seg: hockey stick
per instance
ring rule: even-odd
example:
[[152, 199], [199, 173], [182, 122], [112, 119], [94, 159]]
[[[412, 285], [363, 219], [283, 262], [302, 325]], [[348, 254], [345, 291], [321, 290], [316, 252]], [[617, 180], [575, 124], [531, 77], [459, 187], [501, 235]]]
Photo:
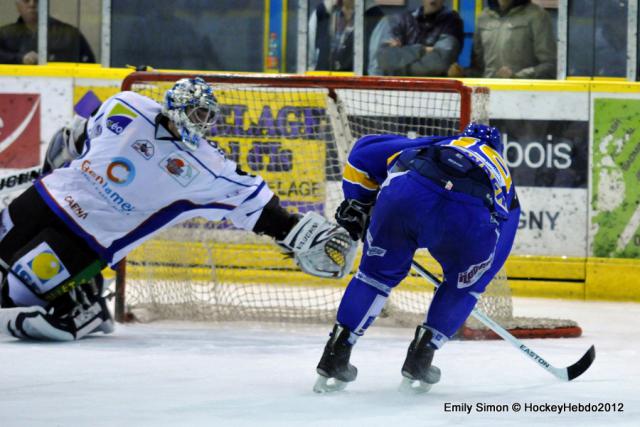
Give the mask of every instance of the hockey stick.
[[[595, 358], [595, 347], [592, 345], [582, 357], [575, 363], [565, 368], [558, 368], [553, 366], [535, 352], [526, 346], [519, 340], [480, 310], [474, 308], [471, 313], [473, 317], [495, 332], [498, 335], [515, 347], [531, 360], [549, 372], [560, 380], [570, 381], [576, 378], [585, 372], [591, 365]], [[439, 287], [441, 283], [439, 279], [415, 261], [413, 259], [412, 266], [417, 273], [432, 284], [435, 288]]]

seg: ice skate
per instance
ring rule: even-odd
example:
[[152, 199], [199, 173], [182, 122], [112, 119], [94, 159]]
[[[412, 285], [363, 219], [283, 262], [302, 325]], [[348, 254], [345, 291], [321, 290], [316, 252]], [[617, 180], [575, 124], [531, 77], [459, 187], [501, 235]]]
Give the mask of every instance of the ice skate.
[[355, 380], [357, 376], [357, 368], [349, 363], [352, 346], [348, 341], [350, 331], [342, 326], [336, 324], [325, 347], [324, 352], [317, 367], [318, 378], [313, 388], [314, 392], [319, 393], [324, 393], [338, 391], [342, 390], [346, 387], [347, 383]]
[[435, 350], [429, 343], [432, 337], [432, 332], [421, 324], [416, 329], [415, 336], [409, 346], [406, 358], [402, 368], [403, 379], [400, 388], [401, 391], [415, 393], [425, 393], [429, 391], [434, 383], [439, 382], [441, 374], [440, 369], [432, 365], [432, 362]]

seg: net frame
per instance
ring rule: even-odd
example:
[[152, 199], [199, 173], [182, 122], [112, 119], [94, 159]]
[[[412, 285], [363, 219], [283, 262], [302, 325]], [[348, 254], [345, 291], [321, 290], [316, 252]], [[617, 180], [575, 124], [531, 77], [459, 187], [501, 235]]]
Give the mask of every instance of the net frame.
[[[357, 77], [293, 75], [243, 74], [200, 74], [207, 82], [218, 87], [254, 87], [272, 90], [296, 89], [303, 90], [325, 90], [329, 98], [335, 102], [327, 102], [327, 107], [338, 148], [338, 155], [341, 165], [345, 163], [348, 146], [341, 146], [339, 142], [352, 141], [363, 134], [353, 123], [348, 123], [347, 114], [341, 111], [340, 91], [359, 91], [368, 90], [379, 95], [389, 91], [453, 94], [460, 97], [457, 112], [457, 130], [461, 131], [471, 120], [488, 123], [488, 105], [489, 89], [482, 87], [471, 88], [456, 80], [438, 79], [381, 77]], [[577, 336], [581, 333], [575, 322], [552, 319], [536, 319], [536, 327], [530, 327], [531, 319], [513, 317], [510, 292], [505, 273], [501, 272], [497, 286], [490, 286], [483, 297], [484, 301], [492, 301], [487, 305], [500, 304], [507, 314], [497, 319], [517, 336], [520, 330], [531, 336], [555, 336], [558, 330], [563, 329], [561, 336]], [[122, 90], [130, 90], [136, 86], [153, 85], [157, 82], [172, 82], [185, 77], [196, 76], [190, 73], [134, 72], [125, 78], [122, 85]], [[116, 303], [116, 319], [120, 321], [131, 319], [131, 314], [127, 310], [126, 285], [126, 265], [123, 261], [117, 268]], [[385, 317], [395, 317], [394, 323], [415, 325], [416, 316], [403, 317], [403, 308], [390, 301], [381, 317], [383, 323]], [[464, 337], [474, 339], [494, 338], [481, 324], [470, 324], [463, 332]], [[415, 108], [410, 101], [394, 108], [411, 112]], [[440, 271], [432, 259], [419, 258], [434, 271]], [[414, 283], [420, 280], [417, 276], [410, 276], [407, 280], [413, 280], [414, 288], [426, 285]], [[391, 294], [402, 294], [405, 290], [397, 289]], [[422, 302], [424, 311], [428, 306], [428, 299]], [[233, 316], [227, 318], [221, 315], [220, 320], [231, 320]], [[293, 321], [306, 321], [293, 317]], [[392, 111], [394, 115], [399, 115], [399, 111]], [[483, 308], [482, 299], [479, 307]]]

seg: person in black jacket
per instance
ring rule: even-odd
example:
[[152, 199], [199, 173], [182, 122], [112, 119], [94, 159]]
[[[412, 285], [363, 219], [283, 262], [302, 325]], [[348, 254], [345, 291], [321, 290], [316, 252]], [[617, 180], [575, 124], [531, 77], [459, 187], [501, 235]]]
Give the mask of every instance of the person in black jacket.
[[[16, 6], [20, 16], [15, 23], [0, 27], [0, 63], [12, 64], [36, 65], [38, 58], [37, 50], [38, 0], [16, 0]], [[68, 62], [95, 62], [95, 57], [86, 39], [77, 28], [49, 16], [48, 22], [47, 61]]]
[[376, 54], [380, 71], [385, 75], [424, 76], [446, 76], [448, 68], [456, 61], [463, 44], [463, 22], [457, 12], [448, 10], [444, 7], [444, 0], [422, 0], [422, 6], [412, 12], [407, 12], [390, 19], [386, 30], [381, 37], [381, 43]]
[[[312, 12], [309, 23], [308, 56], [308, 61], [307, 65], [309, 70], [337, 71], [353, 71], [354, 60], [354, 0], [324, 0]], [[369, 40], [376, 26], [384, 15], [380, 8], [367, 2], [364, 19], [364, 70], [367, 70], [369, 61]]]

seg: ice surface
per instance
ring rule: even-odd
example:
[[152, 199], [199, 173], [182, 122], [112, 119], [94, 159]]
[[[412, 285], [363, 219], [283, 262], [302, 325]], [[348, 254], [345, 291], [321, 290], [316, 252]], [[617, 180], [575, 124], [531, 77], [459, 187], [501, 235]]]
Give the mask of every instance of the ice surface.
[[[580, 339], [528, 340], [527, 344], [558, 368], [575, 362], [594, 343], [598, 354], [593, 366], [581, 377], [570, 383], [561, 382], [520, 354], [506, 342], [450, 342], [436, 354], [435, 362], [442, 370], [442, 380], [426, 395], [405, 395], [398, 392], [400, 369], [413, 330], [373, 326], [355, 347], [351, 361], [359, 368], [359, 378], [344, 391], [333, 395], [315, 395], [311, 390], [316, 377], [315, 368], [331, 326], [283, 326], [231, 323], [222, 324], [166, 323], [119, 325], [115, 333], [68, 344], [23, 342], [0, 336], [0, 426], [408, 426], [488, 425], [493, 426], [553, 425], [566, 426], [640, 425], [640, 344], [638, 339], [640, 304], [517, 299], [516, 314], [574, 318], [585, 331]], [[475, 404], [528, 404], [593, 403], [622, 403], [624, 412], [567, 413], [493, 412], [477, 413]], [[444, 411], [446, 403], [474, 405], [471, 414]]]

